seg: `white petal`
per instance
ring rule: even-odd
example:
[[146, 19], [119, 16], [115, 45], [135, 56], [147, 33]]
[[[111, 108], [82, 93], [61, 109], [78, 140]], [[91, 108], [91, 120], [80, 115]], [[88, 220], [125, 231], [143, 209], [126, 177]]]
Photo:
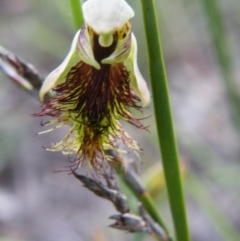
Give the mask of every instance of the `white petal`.
[[132, 34], [132, 40], [131, 47], [131, 51], [128, 57], [124, 62], [124, 64], [130, 73], [131, 86], [136, 93], [137, 94], [138, 94], [141, 99], [143, 103], [143, 107], [145, 107], [149, 105], [150, 103], [150, 93], [148, 89], [147, 85], [144, 79], [139, 70], [137, 62], [137, 42], [135, 37], [133, 33]]
[[112, 32], [122, 27], [128, 20], [134, 16], [134, 12], [132, 9], [125, 0], [89, 0], [85, 2], [84, 3], [82, 7], [84, 19], [87, 24], [90, 25], [97, 34], [104, 34]]
[[46, 93], [48, 92], [58, 84], [64, 82], [67, 74], [73, 66], [75, 66], [80, 60], [80, 59], [77, 52], [77, 46], [78, 38], [80, 33], [80, 29], [75, 35], [75, 36], [72, 43], [71, 48], [68, 54], [62, 63], [54, 70], [47, 76], [41, 88], [39, 96], [40, 96], [40, 100], [43, 101], [43, 99]]

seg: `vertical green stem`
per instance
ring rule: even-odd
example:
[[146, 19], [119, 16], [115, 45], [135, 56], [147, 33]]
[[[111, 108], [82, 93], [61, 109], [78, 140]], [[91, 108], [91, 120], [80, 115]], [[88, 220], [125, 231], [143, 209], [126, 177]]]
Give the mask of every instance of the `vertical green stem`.
[[76, 28], [79, 29], [80, 29], [80, 28], [83, 23], [83, 16], [82, 12], [81, 3], [80, 5], [81, 0], [70, 0], [72, 12]]
[[168, 193], [171, 210], [175, 229], [176, 237], [178, 241], [188, 241], [190, 240], [186, 215], [184, 198], [181, 180], [177, 149], [172, 117], [168, 89], [166, 72], [162, 53], [156, 17], [154, 1], [152, 0], [141, 0], [147, 40], [149, 59], [149, 63], [154, 105], [158, 136], [159, 138], [164, 171]]

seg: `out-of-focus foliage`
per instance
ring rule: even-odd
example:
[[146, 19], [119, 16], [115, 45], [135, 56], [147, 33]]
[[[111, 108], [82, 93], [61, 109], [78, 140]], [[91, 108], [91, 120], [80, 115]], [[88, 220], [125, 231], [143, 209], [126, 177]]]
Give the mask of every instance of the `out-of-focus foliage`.
[[[177, 0], [169, 1], [156, 1], [157, 5], [162, 42], [168, 75], [175, 124], [181, 156], [187, 168], [187, 172], [184, 181], [187, 198], [188, 215], [191, 233], [194, 241], [214, 240], [240, 240], [240, 206], [239, 202], [240, 192], [240, 139], [231, 117], [230, 105], [227, 97], [223, 78], [213, 43], [208, 19], [202, 1]], [[106, 201], [99, 199], [81, 187], [77, 181], [66, 173], [53, 173], [67, 164], [65, 157], [60, 154], [47, 152], [40, 147], [47, 146], [53, 141], [59, 140], [65, 133], [58, 130], [47, 136], [35, 136], [42, 128], [38, 119], [31, 118], [31, 114], [39, 111], [40, 104], [10, 82], [5, 76], [0, 73], [0, 194], [0, 236], [12, 240], [70, 240], [92, 240], [96, 231], [103, 233], [103, 240], [129, 240], [133, 240], [133, 236], [105, 228], [109, 223], [106, 218], [113, 213], [113, 207]], [[0, 0], [0, 44], [32, 63], [45, 75], [59, 64], [68, 51], [74, 32], [74, 25], [69, 1]], [[240, 33], [240, 3], [236, 0], [217, 1], [223, 23], [232, 61], [232, 74], [237, 93], [239, 93]], [[139, 142], [144, 151], [139, 169], [142, 174], [159, 160], [159, 156], [154, 118], [150, 117], [144, 122], [150, 125], [151, 133], [137, 130], [126, 126], [129, 131]], [[132, 22], [133, 28], [138, 40], [139, 50], [139, 64], [144, 76], [148, 79], [146, 47], [141, 11], [139, 1], [129, 0], [129, 4], [134, 8], [136, 15]], [[164, 189], [158, 198], [159, 208], [169, 224], [170, 218]], [[153, 115], [152, 106], [145, 111], [146, 115]]]

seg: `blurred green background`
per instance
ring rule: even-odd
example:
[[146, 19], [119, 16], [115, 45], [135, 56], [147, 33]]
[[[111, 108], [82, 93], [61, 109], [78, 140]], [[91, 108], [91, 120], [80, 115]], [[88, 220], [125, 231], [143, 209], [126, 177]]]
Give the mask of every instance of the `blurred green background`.
[[[160, 32], [168, 76], [175, 124], [184, 178], [184, 187], [187, 199], [187, 208], [192, 241], [222, 241], [227, 240], [236, 241], [240, 240], [240, 148], [239, 127], [232, 118], [238, 114], [238, 108], [232, 108], [227, 86], [215, 42], [204, 0], [158, 0], [157, 5]], [[58, 153], [47, 152], [40, 146], [48, 146], [51, 142], [60, 140], [66, 130], [59, 130], [46, 135], [36, 136], [38, 132], [43, 130], [40, 125], [41, 119], [30, 116], [40, 110], [40, 103], [18, 88], [0, 72], [0, 224], [0, 241], [56, 241], [70, 241], [141, 240], [138, 236], [106, 228], [109, 223], [108, 217], [116, 212], [110, 203], [98, 198], [83, 188], [79, 182], [66, 173], [53, 173], [67, 165], [66, 157]], [[34, 65], [44, 76], [58, 65], [68, 52], [75, 30], [69, 2], [65, 0], [54, 1], [8, 0], [0, 0], [0, 44]], [[140, 168], [140, 174], [152, 192], [167, 223], [171, 228], [171, 220], [163, 180], [156, 179], [151, 168], [160, 158], [157, 142], [152, 106], [144, 111], [146, 115], [152, 115], [145, 122], [150, 128], [150, 133], [125, 125], [129, 132], [140, 144], [144, 151]], [[228, 62], [230, 71], [230, 79], [238, 97], [239, 93], [240, 55], [240, 2], [236, 0], [217, 0], [217, 4], [223, 24], [224, 31], [221, 36], [226, 45], [225, 50], [229, 56]], [[134, 32], [138, 40], [139, 49], [138, 58], [141, 71], [148, 81], [148, 68], [146, 47], [140, 1], [128, 0], [129, 4], [134, 8], [136, 15], [132, 22]], [[156, 184], [160, 187], [158, 195], [154, 192]], [[149, 237], [142, 237], [146, 240], [153, 240]]]

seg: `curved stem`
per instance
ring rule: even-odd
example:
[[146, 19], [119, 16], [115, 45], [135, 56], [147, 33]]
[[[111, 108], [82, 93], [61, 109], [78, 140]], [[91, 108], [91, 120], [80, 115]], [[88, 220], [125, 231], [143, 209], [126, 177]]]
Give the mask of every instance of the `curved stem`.
[[133, 168], [129, 167], [124, 170], [122, 169], [122, 165], [117, 165], [117, 163], [123, 163], [127, 161], [127, 160], [124, 161], [122, 157], [116, 152], [113, 150], [107, 150], [108, 155], [111, 155], [113, 161], [111, 165], [115, 170], [118, 175], [135, 196], [143, 205], [146, 210], [153, 220], [159, 224], [163, 229], [165, 233], [167, 241], [172, 241], [172, 238], [171, 238], [168, 230], [161, 216], [157, 206], [155, 202], [150, 194], [143, 185], [139, 177], [133, 169]]
[[169, 232], [164, 222], [159, 213], [158, 208], [156, 204], [150, 194], [145, 188], [142, 184], [137, 175], [133, 170], [129, 169], [124, 171], [121, 175], [121, 172], [120, 175], [130, 190], [134, 193], [136, 197], [143, 205], [148, 212], [151, 217], [163, 228], [169, 238], [170, 241]]

